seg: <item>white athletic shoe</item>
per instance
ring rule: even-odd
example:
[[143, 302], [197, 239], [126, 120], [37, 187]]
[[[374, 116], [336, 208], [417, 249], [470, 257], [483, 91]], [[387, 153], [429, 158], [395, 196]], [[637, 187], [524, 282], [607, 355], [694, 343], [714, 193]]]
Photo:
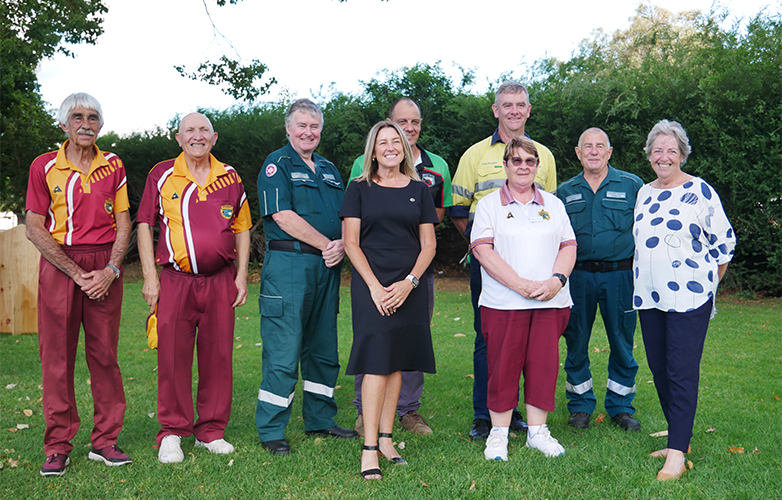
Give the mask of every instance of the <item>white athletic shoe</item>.
[[184, 461], [184, 455], [181, 446], [181, 437], [176, 435], [166, 435], [162, 440], [158, 454], [158, 458], [161, 463], [179, 463]]
[[195, 447], [201, 447], [205, 448], [212, 453], [217, 454], [228, 454], [234, 452], [234, 446], [221, 438], [210, 442], [202, 442], [197, 439], [195, 441]]
[[502, 436], [490, 434], [486, 442], [486, 447], [484, 451], [484, 455], [487, 460], [506, 461], [508, 460], [508, 454], [507, 450], [508, 444], [508, 438]]
[[563, 446], [560, 445], [556, 439], [552, 437], [547, 426], [544, 425], [536, 435], [530, 438], [528, 434], [526, 445], [529, 448], [537, 449], [549, 457], [555, 457], [564, 455], [565, 451]]

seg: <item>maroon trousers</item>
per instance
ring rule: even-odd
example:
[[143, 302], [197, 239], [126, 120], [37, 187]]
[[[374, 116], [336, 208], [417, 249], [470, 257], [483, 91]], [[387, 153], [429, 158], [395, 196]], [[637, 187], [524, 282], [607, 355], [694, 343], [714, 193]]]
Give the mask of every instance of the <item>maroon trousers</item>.
[[[117, 352], [123, 291], [122, 276], [110, 286], [108, 297], [102, 301], [91, 300], [72, 279], [41, 257], [39, 270], [38, 313], [39, 346], [42, 370], [43, 390], [42, 404], [46, 427], [44, 438], [44, 448], [47, 456], [54, 454], [69, 454], [73, 447], [71, 441], [79, 429], [80, 421], [77, 410], [74, 386], [74, 370], [80, 327], [84, 326], [84, 344], [94, 406], [94, 424], [91, 434], [92, 446], [99, 449], [115, 444], [123, 423], [126, 404], [122, 379], [117, 360]], [[95, 246], [89, 245], [62, 247], [66, 254], [87, 272], [104, 268], [109, 261], [112, 244]]]
[[499, 310], [481, 306], [481, 322], [482, 332], [487, 346], [488, 378], [487, 407], [492, 411], [500, 413], [516, 408], [518, 401], [520, 375], [524, 372], [524, 397], [525, 403], [546, 411], [553, 411], [555, 407], [555, 392], [559, 366], [558, 342], [568, 323], [570, 312], [570, 308], [559, 308], [516, 310]]
[[[161, 273], [161, 286], [157, 317], [158, 337], [158, 418], [161, 428], [156, 438], [158, 446], [166, 435], [188, 436], [194, 434], [199, 441], [208, 442], [222, 438], [230, 415], [232, 400], [232, 357], [235, 316], [232, 306], [237, 294], [235, 281], [236, 270], [234, 266], [228, 266], [216, 274], [207, 276], [180, 272], [166, 266]], [[199, 418], [194, 426], [194, 411], [192, 397], [192, 371], [194, 347], [197, 347], [198, 367], [198, 384], [196, 406]]]

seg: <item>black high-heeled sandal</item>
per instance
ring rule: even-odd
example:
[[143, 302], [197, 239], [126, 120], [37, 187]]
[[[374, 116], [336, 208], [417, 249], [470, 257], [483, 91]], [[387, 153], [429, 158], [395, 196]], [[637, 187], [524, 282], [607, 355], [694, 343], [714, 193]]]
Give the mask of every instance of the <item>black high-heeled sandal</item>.
[[[378, 453], [386, 458], [395, 465], [407, 465], [406, 460], [400, 456], [391, 458], [385, 456], [379, 450]], [[381, 433], [377, 433], [379, 438], [386, 438], [393, 439], [392, 433]]]
[[[369, 469], [363, 470], [361, 472], [362, 477], [366, 480], [382, 480], [382, 471], [378, 468], [373, 468]], [[362, 445], [362, 451], [374, 451], [380, 453], [378, 446], [374, 446]], [[369, 478], [366, 476], [371, 476], [373, 475], [379, 475], [379, 478]]]

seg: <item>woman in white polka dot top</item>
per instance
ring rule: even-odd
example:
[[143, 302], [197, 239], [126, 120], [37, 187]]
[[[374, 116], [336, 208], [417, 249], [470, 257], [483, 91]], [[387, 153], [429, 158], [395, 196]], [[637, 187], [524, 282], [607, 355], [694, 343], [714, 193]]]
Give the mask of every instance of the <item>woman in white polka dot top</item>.
[[717, 287], [733, 255], [736, 242], [735, 234], [714, 189], [702, 179], [689, 175], [681, 170], [691, 150], [686, 133], [679, 123], [662, 120], [654, 126], [647, 139], [645, 152], [658, 179], [643, 186], [638, 193], [633, 231], [636, 247], [634, 262], [634, 306], [638, 311], [649, 364], [669, 430], [667, 448], [651, 453], [657, 457], [666, 457], [665, 465], [657, 476], [659, 480], [675, 479], [685, 471], [684, 455], [689, 449], [697, 401], [700, 362], [709, 321], [712, 315]]

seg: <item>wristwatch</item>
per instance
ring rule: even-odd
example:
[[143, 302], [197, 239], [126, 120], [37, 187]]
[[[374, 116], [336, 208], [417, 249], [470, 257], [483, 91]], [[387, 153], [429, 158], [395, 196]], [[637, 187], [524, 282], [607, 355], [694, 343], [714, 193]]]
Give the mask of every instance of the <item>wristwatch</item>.
[[567, 280], [568, 278], [564, 275], [560, 273], [554, 273], [553, 276], [554, 277], [558, 278], [560, 281], [563, 288], [567, 282]]
[[413, 288], [417, 288], [417, 287], [419, 284], [419, 279], [414, 276], [415, 275], [410, 274], [408, 275], [407, 275], [405, 279], [411, 282]]
[[115, 279], [118, 279], [120, 276], [120, 270], [115, 266], [110, 263], [109, 263], [105, 266], [111, 269], [115, 275]]

